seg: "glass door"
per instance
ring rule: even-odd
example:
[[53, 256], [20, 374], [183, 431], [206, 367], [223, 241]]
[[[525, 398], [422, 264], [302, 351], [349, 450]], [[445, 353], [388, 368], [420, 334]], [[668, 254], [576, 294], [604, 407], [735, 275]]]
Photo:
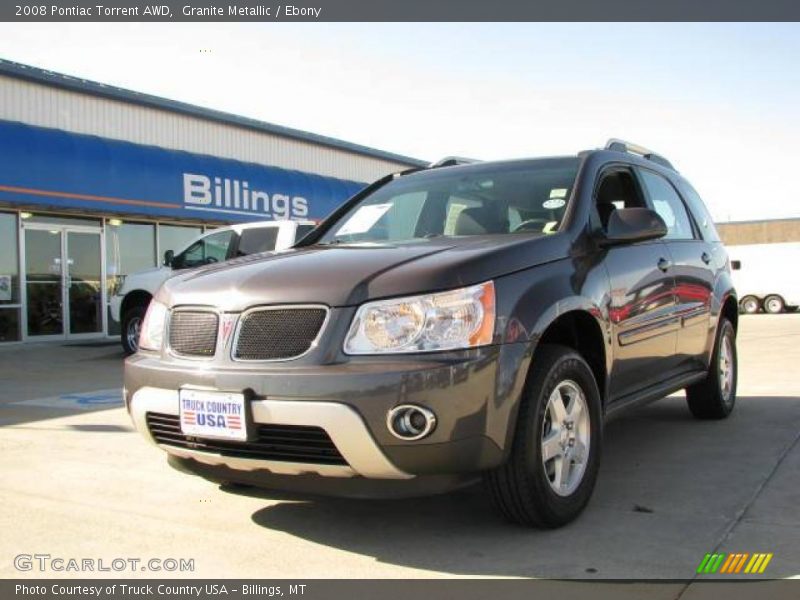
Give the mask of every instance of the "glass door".
[[27, 229], [25, 233], [25, 259], [27, 322], [27, 335], [35, 338], [62, 337], [65, 331], [64, 324], [64, 298], [62, 254], [63, 236], [61, 230]]
[[101, 237], [100, 232], [71, 231], [67, 229], [65, 243], [65, 277], [68, 332], [70, 336], [101, 333], [103, 329], [102, 311], [103, 309], [102, 282]]
[[103, 286], [101, 233], [97, 231], [71, 229], [55, 226], [51, 228], [37, 226], [25, 228], [25, 275], [27, 330], [27, 337], [38, 339], [58, 339], [96, 336], [103, 333]]

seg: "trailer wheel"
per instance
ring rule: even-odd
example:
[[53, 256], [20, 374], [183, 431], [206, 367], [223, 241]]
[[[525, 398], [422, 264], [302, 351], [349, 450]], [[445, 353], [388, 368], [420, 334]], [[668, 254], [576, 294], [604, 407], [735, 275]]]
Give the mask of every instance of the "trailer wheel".
[[740, 310], [743, 314], [754, 314], [758, 312], [760, 308], [760, 304], [759, 299], [755, 296], [749, 295], [741, 299], [739, 304]]
[[783, 312], [785, 307], [785, 303], [782, 297], [773, 293], [765, 298], [763, 304], [765, 312], [769, 314], [778, 314]]

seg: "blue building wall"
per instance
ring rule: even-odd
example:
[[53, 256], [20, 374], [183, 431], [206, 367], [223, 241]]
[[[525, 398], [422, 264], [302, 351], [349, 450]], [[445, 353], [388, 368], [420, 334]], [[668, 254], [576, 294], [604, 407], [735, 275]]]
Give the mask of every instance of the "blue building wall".
[[31, 126], [14, 122], [0, 121], [0, 202], [24, 205], [39, 205], [49, 208], [68, 208], [127, 215], [215, 221], [250, 221], [262, 219], [295, 218], [321, 219], [365, 185], [362, 183], [237, 161]]

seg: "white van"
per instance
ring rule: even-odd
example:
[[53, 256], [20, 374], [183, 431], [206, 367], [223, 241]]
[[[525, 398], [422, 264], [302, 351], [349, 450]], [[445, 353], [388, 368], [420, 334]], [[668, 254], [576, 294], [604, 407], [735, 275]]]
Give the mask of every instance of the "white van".
[[148, 304], [161, 284], [177, 270], [189, 269], [251, 254], [289, 248], [315, 227], [314, 221], [303, 221], [275, 220], [233, 225], [209, 231], [191, 242], [183, 250], [176, 254], [169, 250], [165, 253], [163, 266], [140, 271], [124, 276], [110, 302], [111, 318], [121, 325], [121, 342], [126, 355], [137, 351], [139, 332]]

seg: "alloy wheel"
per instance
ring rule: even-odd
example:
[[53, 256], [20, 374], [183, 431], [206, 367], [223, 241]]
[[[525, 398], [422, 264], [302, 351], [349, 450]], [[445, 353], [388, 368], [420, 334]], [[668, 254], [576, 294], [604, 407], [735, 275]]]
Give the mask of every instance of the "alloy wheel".
[[553, 491], [560, 496], [568, 496], [575, 492], [582, 480], [585, 472], [590, 448], [590, 417], [585, 394], [578, 384], [571, 380], [564, 380], [557, 385], [549, 397], [545, 413], [541, 442], [541, 454], [546, 476]]
[[720, 346], [718, 362], [719, 382], [723, 400], [726, 404], [730, 403], [734, 381], [735, 371], [735, 367], [732, 336], [727, 332], [723, 335]]
[[135, 352], [138, 350], [138, 344], [142, 323], [142, 319], [139, 317], [133, 317], [128, 322], [126, 330], [126, 338], [129, 348]]

